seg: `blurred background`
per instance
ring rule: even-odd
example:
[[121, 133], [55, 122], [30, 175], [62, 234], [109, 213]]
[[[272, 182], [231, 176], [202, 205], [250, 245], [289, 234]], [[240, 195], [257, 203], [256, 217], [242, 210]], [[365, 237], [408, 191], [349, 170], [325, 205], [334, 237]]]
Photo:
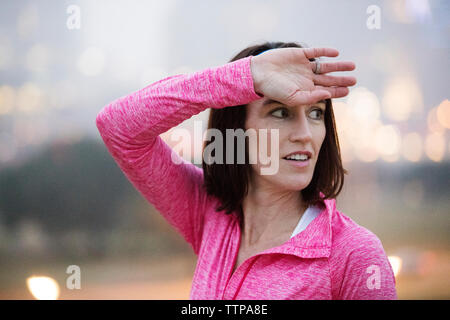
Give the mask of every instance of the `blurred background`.
[[[336, 1], [236, 1], [132, 1], [106, 0], [88, 1], [10, 1], [0, 2], [0, 299], [188, 299], [196, 258], [190, 247], [131, 185], [106, 150], [95, 125], [96, 114], [109, 102], [170, 75], [186, 73], [224, 64], [245, 47], [267, 41], [294, 41], [313, 46], [335, 47], [341, 51], [340, 59], [355, 61], [358, 82], [347, 97], [333, 101], [345, 169], [349, 170], [342, 193], [337, 198], [338, 209], [379, 236], [394, 268], [399, 299], [450, 299], [450, 115], [449, 86], [450, 2], [442, 0]], [[67, 289], [68, 269], [73, 264], [81, 269], [81, 289]], [[208, 110], [179, 125], [192, 130], [194, 120], [203, 120], [205, 129]], [[169, 132], [161, 135], [169, 145], [174, 145]]]

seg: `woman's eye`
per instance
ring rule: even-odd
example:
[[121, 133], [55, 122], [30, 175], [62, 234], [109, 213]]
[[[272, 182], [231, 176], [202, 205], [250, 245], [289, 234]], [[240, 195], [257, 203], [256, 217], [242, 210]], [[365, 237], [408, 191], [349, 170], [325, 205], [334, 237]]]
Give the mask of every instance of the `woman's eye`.
[[324, 111], [322, 109], [318, 108], [316, 109], [315, 109], [310, 113], [316, 113], [317, 115], [315, 118], [313, 115], [313, 118], [317, 119], [321, 119], [323, 115]]
[[272, 114], [272, 115], [278, 118], [285, 118], [283, 117], [288, 116], [288, 112], [285, 108], [281, 108], [276, 110], [270, 113]]

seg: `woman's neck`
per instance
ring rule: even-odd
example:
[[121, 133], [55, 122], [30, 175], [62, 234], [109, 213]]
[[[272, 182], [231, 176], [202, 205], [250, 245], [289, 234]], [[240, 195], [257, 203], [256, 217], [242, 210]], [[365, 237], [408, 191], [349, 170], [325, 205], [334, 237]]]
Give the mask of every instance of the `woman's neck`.
[[292, 233], [299, 220], [307, 208], [302, 199], [301, 192], [289, 190], [280, 191], [277, 187], [264, 187], [252, 188], [250, 185], [249, 191], [243, 203], [243, 225], [241, 226], [243, 230], [242, 235], [243, 245], [248, 248], [280, 241], [284, 239]]

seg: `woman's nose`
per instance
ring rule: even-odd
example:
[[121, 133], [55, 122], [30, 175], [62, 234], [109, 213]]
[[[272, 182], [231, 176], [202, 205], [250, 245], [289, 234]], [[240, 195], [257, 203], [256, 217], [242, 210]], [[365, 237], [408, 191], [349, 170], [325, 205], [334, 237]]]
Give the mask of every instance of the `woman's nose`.
[[292, 128], [291, 126], [290, 131], [289, 140], [292, 142], [308, 142], [308, 141], [312, 140], [312, 134], [311, 130], [310, 125], [305, 115], [304, 115], [297, 117], [296, 121], [292, 123]]

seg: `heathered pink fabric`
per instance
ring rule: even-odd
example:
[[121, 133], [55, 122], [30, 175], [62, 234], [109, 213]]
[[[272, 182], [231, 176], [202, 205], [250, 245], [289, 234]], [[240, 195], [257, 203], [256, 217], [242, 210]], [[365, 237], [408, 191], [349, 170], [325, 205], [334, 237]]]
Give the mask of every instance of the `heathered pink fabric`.
[[324, 200], [323, 211], [305, 229], [282, 245], [266, 250], [246, 260], [232, 273], [240, 243], [239, 216], [235, 213], [230, 215], [214, 211], [220, 200], [207, 194], [203, 187], [203, 169], [183, 160], [177, 166], [170, 157], [180, 157], [158, 136], [192, 116], [208, 108], [219, 108], [246, 104], [262, 97], [255, 93], [250, 67], [251, 56], [218, 67], [210, 68], [190, 74], [172, 76], [151, 84], [142, 89], [114, 101], [102, 109], [96, 118], [96, 125], [107, 148], [125, 175], [136, 188], [190, 244], [198, 258], [190, 295], [190, 299], [396, 299], [395, 280], [392, 269], [379, 239], [371, 232], [337, 210], [334, 199]]

